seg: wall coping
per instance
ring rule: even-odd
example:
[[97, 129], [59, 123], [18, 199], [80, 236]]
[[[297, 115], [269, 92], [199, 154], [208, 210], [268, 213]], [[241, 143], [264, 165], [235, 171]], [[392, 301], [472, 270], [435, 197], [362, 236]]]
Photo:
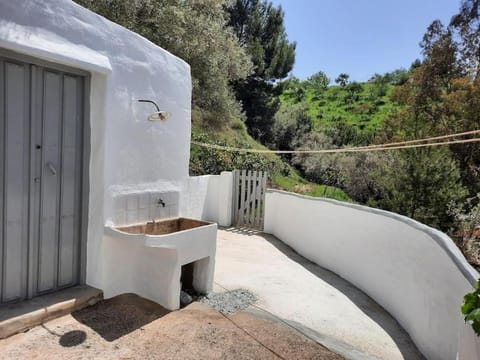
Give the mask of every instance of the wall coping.
[[[61, 64], [81, 69], [86, 71], [99, 73], [104, 75], [108, 75], [112, 73], [112, 67], [108, 57], [98, 52], [87, 47], [69, 43], [58, 43], [46, 38], [37, 36], [32, 40], [33, 34], [29, 38], [30, 42], [26, 43], [20, 42], [15, 39], [5, 38], [0, 33], [0, 47], [23, 54], [41, 59], [47, 61]], [[6, 22], [0, 21], [1, 26]]]

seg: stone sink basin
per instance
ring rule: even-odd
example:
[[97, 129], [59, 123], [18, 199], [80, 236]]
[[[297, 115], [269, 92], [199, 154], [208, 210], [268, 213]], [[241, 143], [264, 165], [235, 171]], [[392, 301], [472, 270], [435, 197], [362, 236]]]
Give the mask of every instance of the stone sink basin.
[[121, 232], [132, 234], [159, 235], [164, 235], [196, 228], [203, 226], [213, 225], [212, 223], [200, 220], [178, 217], [180, 218], [173, 218], [154, 221], [141, 224], [132, 225], [128, 226], [116, 227], [115, 229]]
[[186, 269], [190, 271], [189, 277], [193, 287], [197, 292], [207, 293], [213, 289], [213, 277], [215, 261], [217, 224], [194, 219], [178, 217], [125, 226], [110, 227], [106, 226], [104, 230], [105, 235], [104, 242], [106, 261], [104, 269], [104, 273], [108, 278], [109, 289], [104, 289], [106, 297], [114, 296], [124, 293], [135, 293], [156, 302], [170, 310], [178, 309], [180, 305], [180, 293]]

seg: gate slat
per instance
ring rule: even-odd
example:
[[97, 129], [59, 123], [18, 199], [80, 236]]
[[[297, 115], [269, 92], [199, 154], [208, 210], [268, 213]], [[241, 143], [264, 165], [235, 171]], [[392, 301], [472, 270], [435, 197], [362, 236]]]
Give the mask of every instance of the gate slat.
[[259, 225], [259, 229], [262, 230], [263, 230], [264, 222], [265, 198], [266, 187], [267, 179], [267, 174], [265, 171], [262, 177], [262, 184], [261, 199], [260, 197], [262, 206], [261, 208], [262, 210], [262, 214], [261, 219]]
[[246, 211], [244, 221], [244, 225], [249, 225], [250, 212], [251, 206], [251, 195], [252, 175], [252, 171], [250, 170], [248, 171], [247, 180], [247, 185], [246, 190], [247, 188], [246, 199]]
[[257, 181], [256, 194], [255, 196], [257, 205], [256, 214], [253, 225], [256, 227], [259, 227], [262, 216], [262, 208], [263, 204], [261, 200], [262, 186], [262, 180], [264, 172], [260, 171], [256, 180]]
[[250, 183], [250, 175], [248, 170], [246, 170], [245, 183], [245, 192], [244, 197], [245, 195], [244, 204], [244, 211], [242, 221], [243, 226], [247, 225], [247, 216], [246, 216], [249, 211], [249, 207], [248, 194]]
[[240, 187], [239, 171], [234, 169], [233, 174], [233, 201], [232, 218], [233, 220], [231, 224], [236, 225], [238, 217], [239, 201], [239, 185]]
[[251, 211], [249, 221], [249, 225], [253, 227], [255, 227], [256, 208], [256, 204], [257, 196], [256, 198], [258, 176], [257, 171], [253, 171], [252, 179], [251, 180], [252, 184], [251, 189]]
[[240, 207], [237, 221], [237, 225], [243, 225], [245, 206], [245, 193], [246, 185], [245, 187], [246, 181], [246, 171], [242, 169], [241, 173], [240, 182]]
[[239, 170], [238, 175], [238, 192], [239, 190], [238, 199], [238, 206], [236, 210], [236, 212], [235, 225], [238, 226], [239, 225], [240, 217], [240, 212], [242, 204], [242, 200], [241, 196], [242, 192], [242, 172], [243, 171]]
[[248, 228], [253, 228], [261, 230], [263, 226], [264, 206], [264, 201], [266, 188], [267, 174], [265, 171], [239, 170], [234, 170], [233, 175], [234, 190], [233, 191], [233, 223], [237, 226], [244, 226]]

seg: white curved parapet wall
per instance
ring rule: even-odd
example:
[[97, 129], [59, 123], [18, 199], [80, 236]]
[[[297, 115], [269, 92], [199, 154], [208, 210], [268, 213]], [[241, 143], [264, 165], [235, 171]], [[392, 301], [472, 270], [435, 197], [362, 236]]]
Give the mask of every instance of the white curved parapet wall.
[[411, 337], [421, 352], [429, 359], [480, 359], [480, 341], [464, 322], [460, 312], [463, 295], [471, 290], [479, 275], [468, 263], [450, 238], [443, 233], [404, 216], [372, 208], [321, 198], [315, 198], [279, 191], [269, 190], [266, 195], [265, 214], [265, 231], [276, 236], [308, 259], [338, 274], [367, 293], [395, 317]]

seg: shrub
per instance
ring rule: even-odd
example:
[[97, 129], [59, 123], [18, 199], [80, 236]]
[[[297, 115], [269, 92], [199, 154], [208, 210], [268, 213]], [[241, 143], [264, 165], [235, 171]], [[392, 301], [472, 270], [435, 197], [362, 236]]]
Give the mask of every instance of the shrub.
[[231, 121], [230, 126], [233, 130], [246, 130], [246, 128], [245, 123], [240, 119], [236, 118]]

